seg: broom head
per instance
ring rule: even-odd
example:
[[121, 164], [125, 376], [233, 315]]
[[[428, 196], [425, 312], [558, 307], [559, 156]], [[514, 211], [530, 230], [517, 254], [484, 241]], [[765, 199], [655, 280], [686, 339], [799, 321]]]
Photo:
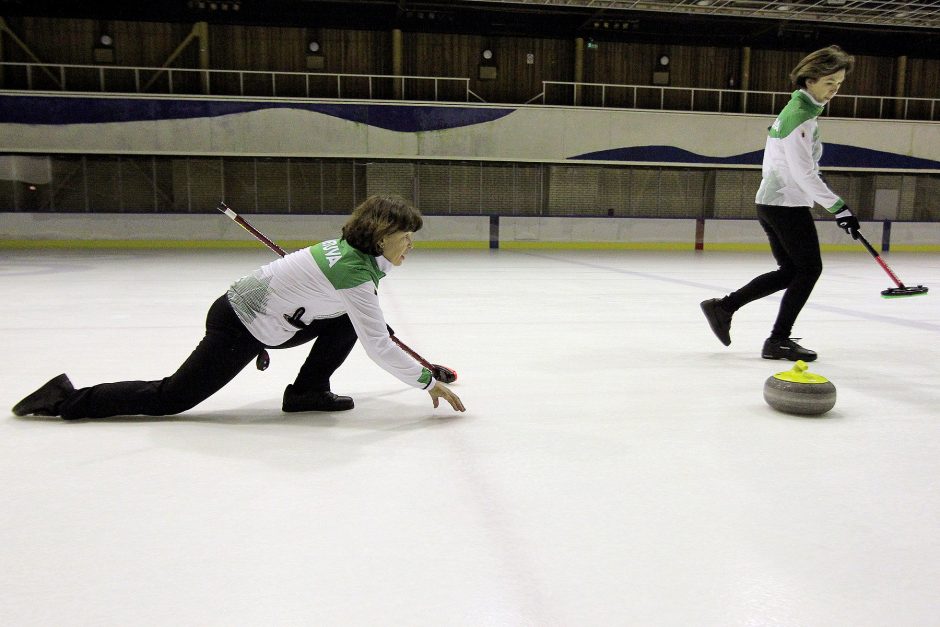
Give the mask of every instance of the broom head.
[[881, 292], [882, 297], [887, 298], [897, 298], [921, 295], [927, 294], [928, 288], [921, 285], [912, 287], [910, 286], [903, 286], [886, 289]]

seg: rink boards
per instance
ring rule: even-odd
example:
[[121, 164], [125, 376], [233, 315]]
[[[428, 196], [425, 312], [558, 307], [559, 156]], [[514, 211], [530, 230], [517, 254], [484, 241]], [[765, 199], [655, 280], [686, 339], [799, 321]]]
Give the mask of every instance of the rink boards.
[[[767, 248], [766, 237], [756, 220], [553, 217], [483, 216], [425, 216], [425, 224], [417, 239], [417, 246], [440, 248], [558, 248], [678, 250], [758, 250]], [[0, 213], [0, 248], [44, 247], [181, 248], [218, 248], [255, 247], [260, 245], [246, 233], [221, 215], [207, 214], [154, 215], [150, 214]], [[295, 248], [336, 236], [348, 216], [342, 215], [252, 215], [253, 225], [282, 246]], [[940, 224], [919, 222], [879, 222], [862, 222], [862, 231], [871, 242], [882, 250], [940, 251]], [[823, 218], [816, 223], [822, 247], [829, 250], [862, 250], [828, 219]]]

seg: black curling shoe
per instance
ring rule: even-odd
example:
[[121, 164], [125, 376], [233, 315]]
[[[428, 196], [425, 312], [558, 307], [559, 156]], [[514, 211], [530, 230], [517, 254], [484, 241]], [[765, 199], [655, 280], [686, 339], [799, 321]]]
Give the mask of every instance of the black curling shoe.
[[282, 411], [289, 412], [321, 411], [328, 412], [350, 410], [354, 408], [353, 398], [346, 396], [338, 396], [330, 391], [298, 392], [293, 385], [288, 385], [284, 393], [282, 407]]
[[40, 416], [58, 416], [57, 408], [60, 403], [73, 393], [75, 389], [66, 374], [61, 374], [47, 382], [37, 390], [23, 399], [13, 407], [12, 412], [17, 416], [35, 415]]
[[766, 359], [786, 359], [792, 361], [802, 360], [807, 362], [814, 361], [817, 357], [817, 353], [803, 347], [798, 344], [792, 338], [780, 339], [768, 338], [764, 343], [761, 356]]
[[729, 346], [731, 342], [730, 333], [730, 327], [732, 314], [721, 306], [719, 300], [713, 298], [701, 302], [700, 306], [709, 324], [711, 329], [716, 336], [725, 346]]

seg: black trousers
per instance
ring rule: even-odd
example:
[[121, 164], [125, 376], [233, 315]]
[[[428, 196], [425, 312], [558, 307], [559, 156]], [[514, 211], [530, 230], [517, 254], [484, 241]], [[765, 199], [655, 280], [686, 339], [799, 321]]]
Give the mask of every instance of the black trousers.
[[748, 303], [785, 289], [771, 335], [775, 339], [789, 338], [797, 317], [807, 301], [822, 271], [822, 263], [818, 236], [810, 207], [796, 207], [757, 205], [758, 220], [768, 236], [772, 253], [779, 266], [776, 270], [760, 275], [725, 298], [722, 303], [725, 308], [733, 312]]
[[[177, 414], [193, 407], [215, 393], [230, 381], [266, 347], [252, 335], [237, 317], [227, 298], [225, 294], [213, 303], [207, 314], [205, 335], [191, 354], [173, 375], [157, 381], [129, 381], [101, 384], [77, 390], [59, 405], [57, 414], [66, 419], [97, 418], [120, 415], [142, 415], [159, 416]], [[358, 337], [347, 315], [336, 318], [315, 321], [309, 326], [298, 331], [292, 339], [275, 348], [289, 348], [317, 339], [293, 384], [301, 391], [329, 391], [329, 377], [346, 360]]]

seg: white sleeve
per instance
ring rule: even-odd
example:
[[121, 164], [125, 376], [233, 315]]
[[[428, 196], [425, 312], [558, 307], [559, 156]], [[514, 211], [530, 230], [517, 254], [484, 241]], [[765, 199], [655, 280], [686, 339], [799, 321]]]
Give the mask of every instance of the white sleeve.
[[839, 196], [832, 192], [819, 175], [817, 164], [813, 156], [813, 136], [816, 130], [816, 121], [812, 119], [806, 121], [781, 140], [788, 168], [794, 182], [812, 198], [817, 203], [831, 213], [835, 213], [843, 206], [844, 202]]
[[427, 389], [436, 385], [436, 380], [432, 377], [430, 372], [406, 353], [391, 340], [373, 283], [364, 283], [356, 287], [337, 290], [338, 296], [343, 303], [359, 339], [369, 357], [385, 370], [408, 385], [422, 389]]

